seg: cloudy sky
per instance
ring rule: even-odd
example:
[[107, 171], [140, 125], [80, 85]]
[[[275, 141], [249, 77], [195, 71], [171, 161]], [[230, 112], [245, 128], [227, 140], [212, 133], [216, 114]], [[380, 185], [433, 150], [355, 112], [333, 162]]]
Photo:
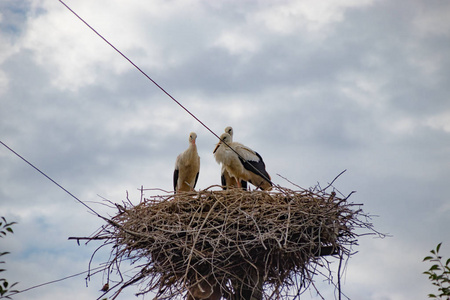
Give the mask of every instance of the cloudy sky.
[[[66, 0], [68, 5], [216, 133], [220, 134], [226, 126], [233, 126], [236, 139], [261, 153], [275, 183], [292, 188], [279, 174], [305, 188], [329, 182], [343, 170], [347, 170], [334, 185], [344, 194], [356, 191], [349, 200], [363, 204], [366, 212], [377, 216], [372, 219], [377, 230], [391, 235], [387, 238], [361, 237], [355, 254], [348, 262], [342, 289], [350, 299], [392, 300], [423, 299], [434, 289], [423, 272], [430, 266], [421, 261], [440, 241], [444, 257], [450, 257], [450, 204], [448, 187], [450, 179], [450, 1], [438, 0], [249, 1], [147, 0]], [[202, 165], [197, 188], [203, 188], [219, 183], [220, 167], [211, 155], [217, 139], [140, 73], [56, 0], [2, 0], [0, 6], [0, 140], [19, 153], [71, 192], [103, 215], [114, 212], [101, 204], [102, 197], [118, 203], [124, 200], [128, 191], [131, 201], [139, 202], [139, 187], [171, 190], [174, 158], [188, 146], [188, 133], [195, 130]], [[102, 221], [0, 144], [0, 215], [17, 222], [15, 233], [1, 240], [1, 251], [13, 252], [6, 257], [7, 279], [19, 282], [18, 290], [86, 271], [90, 256], [99, 244], [77, 245], [67, 237], [89, 235], [102, 225]], [[96, 299], [104, 278], [99, 275], [86, 284], [83, 275], [19, 294], [13, 299]], [[317, 286], [326, 299], [333, 299], [333, 288], [317, 277]], [[314, 291], [308, 291], [301, 299], [319, 299]], [[100, 254], [93, 264], [97, 266], [108, 253]], [[132, 289], [121, 299], [134, 299]]]

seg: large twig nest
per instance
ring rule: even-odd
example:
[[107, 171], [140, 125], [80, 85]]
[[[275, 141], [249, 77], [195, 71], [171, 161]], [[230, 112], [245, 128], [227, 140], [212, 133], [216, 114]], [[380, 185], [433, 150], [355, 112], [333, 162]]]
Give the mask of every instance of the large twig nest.
[[313, 270], [324, 255], [350, 255], [351, 248], [357, 241], [356, 228], [365, 228], [373, 231], [359, 205], [349, 203], [332, 192], [328, 194], [324, 191], [296, 191], [279, 188], [278, 192], [246, 191], [235, 189], [223, 191], [208, 190], [164, 196], [156, 196], [142, 201], [135, 206], [130, 203], [119, 207], [119, 213], [110, 220], [93, 239], [106, 239], [105, 243], [114, 245], [107, 267], [108, 271], [116, 270], [120, 272], [121, 261], [131, 260], [137, 268], [131, 279], [123, 281], [116, 294], [129, 285], [140, 284], [140, 294], [155, 292], [158, 299], [182, 297], [189, 287], [207, 279], [213, 285], [219, 284], [225, 297], [229, 298], [236, 292], [237, 286], [253, 285], [249, 278], [260, 278], [264, 283], [264, 298], [286, 297], [290, 293], [297, 294], [312, 280]]

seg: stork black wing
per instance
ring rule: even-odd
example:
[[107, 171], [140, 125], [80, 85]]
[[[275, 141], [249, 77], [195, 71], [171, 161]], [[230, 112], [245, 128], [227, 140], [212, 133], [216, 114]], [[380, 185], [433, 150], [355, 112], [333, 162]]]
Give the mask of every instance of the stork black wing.
[[226, 190], [227, 186], [226, 178], [225, 177], [224, 173], [222, 173], [221, 176], [221, 183], [223, 190]]
[[194, 181], [194, 186], [191, 188], [194, 189], [197, 183], [197, 182], [199, 175], [199, 171], [196, 175], [195, 182]]
[[177, 187], [177, 183], [179, 174], [179, 170], [177, 169], [174, 170], [173, 179], [173, 184], [175, 193], [176, 193]]
[[265, 168], [265, 164], [261, 156], [256, 152], [254, 153], [259, 157], [259, 161], [254, 161], [250, 160], [244, 161], [240, 156], [239, 158], [245, 169], [262, 177], [270, 183], [271, 183], [269, 174], [267, 172]]

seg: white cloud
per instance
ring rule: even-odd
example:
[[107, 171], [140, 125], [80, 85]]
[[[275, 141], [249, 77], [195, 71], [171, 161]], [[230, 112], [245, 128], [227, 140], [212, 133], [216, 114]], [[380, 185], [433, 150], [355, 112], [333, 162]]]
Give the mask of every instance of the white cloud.
[[28, 28], [22, 42], [23, 48], [30, 50], [36, 61], [44, 68], [51, 71], [52, 84], [56, 87], [73, 91], [84, 85], [93, 83], [100, 75], [97, 70], [101, 66], [109, 66], [111, 62], [111, 51], [102, 44], [100, 40], [88, 32], [78, 21], [73, 18], [67, 18], [67, 12], [60, 8], [49, 11], [47, 14], [42, 14], [31, 19], [28, 23]]
[[442, 130], [446, 132], [450, 133], [450, 111], [444, 111], [446, 112], [439, 113], [424, 120], [425, 125], [437, 130]]
[[268, 30], [283, 34], [292, 34], [305, 31], [311, 34], [320, 34], [321, 31], [326, 30], [333, 24], [342, 20], [344, 16], [345, 11], [350, 8], [359, 7], [370, 5], [372, 1], [328, 1], [312, 1], [286, 1], [281, 5], [273, 3], [268, 5], [256, 13], [255, 19], [265, 25]]
[[216, 42], [212, 45], [219, 47], [222, 47], [228, 50], [232, 55], [241, 54], [251, 54], [257, 51], [259, 47], [257, 42], [251, 35], [247, 34], [241, 30], [236, 30], [233, 32], [227, 31], [223, 33], [218, 37]]
[[373, 110], [379, 110], [386, 106], [387, 98], [383, 90], [386, 80], [382, 78], [377, 74], [368, 74], [362, 71], [356, 72], [347, 72], [339, 76], [339, 82], [340, 80], [339, 88], [344, 96], [363, 108]]
[[403, 116], [403, 117], [398, 116], [385, 123], [385, 130], [388, 132], [398, 135], [409, 135], [413, 134], [416, 129], [420, 126], [420, 122], [414, 118], [408, 117]]
[[[289, 186], [276, 172], [305, 187], [330, 181], [344, 169], [349, 169], [335, 185], [345, 193], [357, 190], [354, 200], [374, 214], [381, 214], [377, 226], [395, 234], [394, 238], [369, 242], [362, 238], [358, 254], [350, 260], [344, 289], [352, 299], [410, 299], [419, 294], [426, 295], [427, 284], [420, 261], [436, 237], [444, 237], [449, 225], [444, 213], [434, 209], [433, 205], [449, 212], [442, 195], [447, 195], [449, 161], [448, 138], [450, 123], [446, 69], [448, 63], [446, 25], [442, 24], [446, 9], [415, 2], [402, 4], [385, 1], [305, 1], [260, 1], [251, 5], [244, 1], [213, 2], [201, 1], [66, 1], [69, 5], [165, 88], [202, 121], [219, 135], [228, 124], [234, 127], [237, 140], [260, 152], [274, 181]], [[217, 139], [142, 76], [56, 0], [30, 1], [21, 14], [20, 30], [9, 32], [0, 47], [0, 114], [1, 138], [76, 195], [103, 213], [109, 214], [97, 194], [117, 202], [125, 198], [128, 189], [132, 202], [140, 201], [138, 187], [170, 189], [175, 156], [187, 147], [187, 133], [196, 130], [202, 166], [198, 187], [203, 188], [219, 182], [220, 167], [211, 154]], [[16, 268], [8, 268], [23, 287], [66, 276], [86, 268], [91, 249], [71, 245], [66, 239], [68, 235], [92, 233], [101, 223], [71, 198], [5, 149], [0, 149], [0, 207], [10, 220], [18, 219], [17, 233], [10, 238]], [[96, 298], [99, 286], [84, 290], [84, 280], [69, 283], [50, 285], [21, 296], [16, 299], [59, 299], [81, 289], [77, 297]], [[160, 191], [146, 191], [147, 196]], [[13, 20], [3, 16], [2, 22]]]

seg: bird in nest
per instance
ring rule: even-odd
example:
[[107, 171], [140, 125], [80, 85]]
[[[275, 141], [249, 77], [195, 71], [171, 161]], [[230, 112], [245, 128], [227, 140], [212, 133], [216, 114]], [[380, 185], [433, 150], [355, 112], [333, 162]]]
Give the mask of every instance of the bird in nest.
[[230, 134], [226, 132], [220, 136], [220, 140], [213, 152], [216, 160], [219, 164], [221, 163], [230, 176], [235, 179], [239, 188], [242, 188], [241, 181], [247, 181], [258, 188], [265, 190], [271, 190], [272, 186], [271, 179], [265, 168], [265, 164], [261, 156], [257, 152], [246, 146], [237, 142], [233, 142]]
[[[236, 179], [230, 175], [223, 165], [222, 164], [221, 173], [221, 183], [224, 190], [228, 188], [234, 187], [238, 187], [238, 185]], [[225, 128], [225, 133], [229, 133], [232, 142], [233, 136], [233, 129], [230, 125]], [[243, 190], [247, 190], [247, 182], [243, 180], [241, 182], [241, 186]]]
[[196, 185], [198, 179], [200, 166], [200, 158], [197, 151], [196, 141], [197, 135], [194, 131], [189, 134], [189, 145], [187, 149], [182, 153], [178, 155], [176, 159], [174, 172], [173, 177], [173, 185], [175, 193], [182, 191], [193, 191]]

